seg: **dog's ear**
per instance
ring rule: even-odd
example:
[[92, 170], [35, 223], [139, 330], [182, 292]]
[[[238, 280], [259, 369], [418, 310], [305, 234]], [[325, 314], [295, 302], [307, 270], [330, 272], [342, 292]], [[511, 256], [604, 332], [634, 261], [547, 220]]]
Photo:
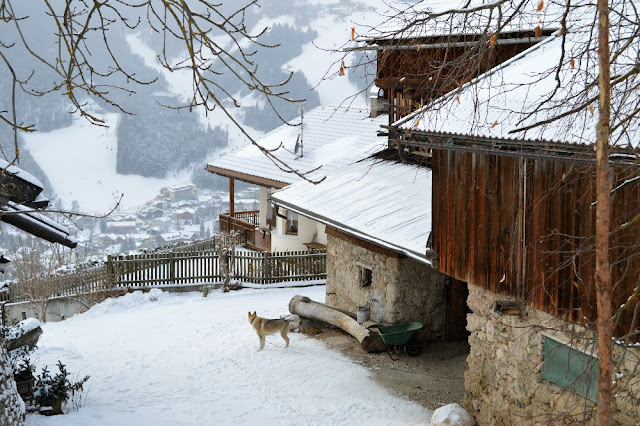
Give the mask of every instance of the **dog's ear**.
[[255, 310], [253, 313], [254, 317], [255, 316], [257, 315]]

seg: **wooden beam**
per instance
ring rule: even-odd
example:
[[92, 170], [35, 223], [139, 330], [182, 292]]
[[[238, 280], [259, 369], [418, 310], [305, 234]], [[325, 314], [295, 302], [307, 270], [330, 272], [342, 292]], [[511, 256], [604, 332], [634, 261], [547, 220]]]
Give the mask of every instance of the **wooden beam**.
[[206, 167], [207, 171], [222, 176], [242, 181], [247, 183], [264, 187], [281, 189], [291, 184], [266, 178], [260, 177], [218, 167], [208, 164]]
[[230, 216], [233, 217], [235, 213], [235, 181], [233, 178], [229, 178], [229, 206]]

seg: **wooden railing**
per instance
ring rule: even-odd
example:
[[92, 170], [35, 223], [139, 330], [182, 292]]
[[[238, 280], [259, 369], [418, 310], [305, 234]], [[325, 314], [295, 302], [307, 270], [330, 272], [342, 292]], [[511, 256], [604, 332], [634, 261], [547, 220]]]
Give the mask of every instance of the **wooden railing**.
[[259, 225], [259, 211], [245, 211], [243, 212], [235, 212], [233, 216], [229, 213], [221, 213], [219, 216], [219, 224], [221, 232], [225, 232], [238, 231], [245, 238], [247, 243], [251, 245], [255, 245], [255, 230]]
[[255, 210], [253, 211], [252, 211], [235, 212], [233, 216], [234, 218], [242, 220], [255, 226], [257, 228], [260, 224], [259, 210]]
[[[66, 296], [87, 295], [166, 286], [196, 284], [217, 283], [222, 281], [219, 259], [214, 249], [200, 250], [187, 250], [181, 247], [174, 251], [166, 253], [156, 253], [120, 256], [108, 256], [107, 264], [62, 275], [38, 279], [28, 283], [19, 283], [9, 286], [8, 299], [11, 302]], [[232, 281], [262, 284], [286, 281], [321, 280], [326, 278], [326, 250], [321, 250], [267, 253], [236, 249]]]

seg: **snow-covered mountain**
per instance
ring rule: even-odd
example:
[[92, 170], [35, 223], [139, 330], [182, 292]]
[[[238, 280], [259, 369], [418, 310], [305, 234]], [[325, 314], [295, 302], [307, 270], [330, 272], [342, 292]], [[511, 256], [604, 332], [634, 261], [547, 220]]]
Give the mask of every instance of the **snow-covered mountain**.
[[[163, 186], [191, 182], [194, 173], [201, 173], [207, 160], [219, 155], [224, 146], [233, 147], [246, 143], [246, 137], [230, 121], [222, 110], [207, 114], [198, 110], [197, 120], [193, 121], [194, 134], [185, 136], [183, 130], [161, 141], [163, 134], [157, 135], [152, 132], [157, 113], [133, 109], [137, 116], [124, 116], [116, 111], [105, 111], [96, 106], [96, 112], [105, 117], [109, 128], [96, 127], [77, 117], [61, 128], [24, 135], [25, 146], [46, 175], [56, 196], [67, 206], [76, 200], [82, 211], [101, 213], [108, 211], [121, 196], [123, 207], [139, 205], [154, 197]], [[262, 1], [260, 14], [249, 19], [255, 29], [267, 27], [279, 30], [281, 46], [262, 54], [259, 58], [264, 68], [274, 70], [270, 73], [277, 78], [277, 72], [298, 72], [300, 81], [295, 95], [309, 99], [308, 109], [318, 104], [335, 105], [352, 101], [361, 106], [365, 101], [364, 96], [348, 99], [364, 88], [365, 82], [354, 84], [354, 78], [335, 76], [343, 55], [338, 51], [350, 40], [352, 27], [356, 27], [356, 34], [368, 31], [365, 25], [380, 20], [380, 2], [372, 0], [351, 1], [329, 0], [297, 1], [282, 3], [276, 0]], [[126, 35], [126, 48], [139, 60], [138, 67], [146, 67], [148, 73], [162, 76], [152, 90], [144, 90], [137, 95], [154, 104], [157, 96], [187, 98], [191, 92], [191, 75], [185, 71], [170, 72], [159, 66], [153, 41], [142, 30]], [[253, 137], [258, 137], [281, 123], [270, 119], [256, 95], [238, 91], [242, 108], [233, 110], [234, 116], [240, 120]], [[206, 130], [216, 128], [225, 130], [228, 143], [214, 144], [212, 135]], [[143, 127], [138, 132], [134, 127], [125, 134], [119, 131], [124, 119]], [[169, 117], [160, 117], [163, 124], [174, 120], [176, 124], [187, 119], [187, 112]], [[175, 158], [186, 151], [193, 151], [192, 158], [182, 158], [180, 165]], [[297, 116], [297, 107], [288, 106], [288, 119]], [[187, 144], [195, 139], [204, 142], [194, 147]], [[123, 155], [124, 139], [129, 143], [129, 151]], [[130, 146], [137, 143], [142, 145], [133, 151]], [[161, 146], [148, 146], [158, 140]], [[168, 124], [168, 132], [177, 125]]]

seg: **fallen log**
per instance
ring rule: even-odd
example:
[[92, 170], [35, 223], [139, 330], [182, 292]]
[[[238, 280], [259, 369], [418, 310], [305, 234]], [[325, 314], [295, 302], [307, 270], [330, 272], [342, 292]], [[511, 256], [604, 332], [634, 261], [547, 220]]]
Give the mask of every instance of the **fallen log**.
[[297, 295], [291, 299], [289, 306], [289, 311], [302, 317], [308, 318], [325, 322], [337, 327], [341, 329], [357, 339], [363, 349], [368, 352], [380, 352], [386, 350], [386, 346], [382, 340], [379, 334], [358, 323], [355, 319], [340, 310], [331, 307], [321, 303], [312, 301], [309, 297]]

